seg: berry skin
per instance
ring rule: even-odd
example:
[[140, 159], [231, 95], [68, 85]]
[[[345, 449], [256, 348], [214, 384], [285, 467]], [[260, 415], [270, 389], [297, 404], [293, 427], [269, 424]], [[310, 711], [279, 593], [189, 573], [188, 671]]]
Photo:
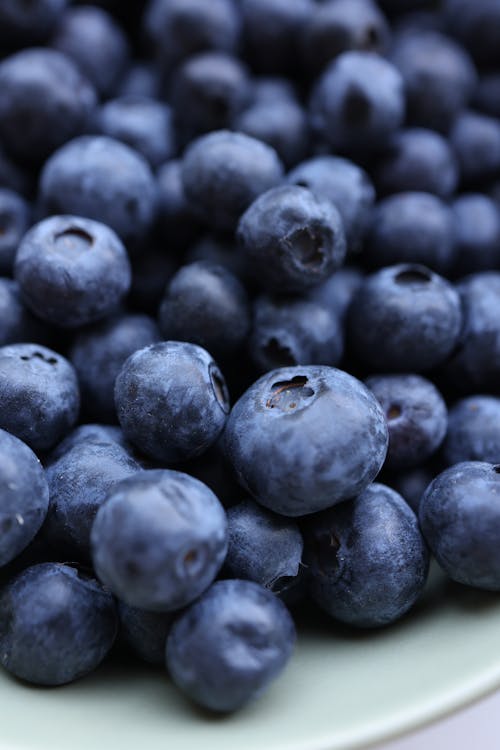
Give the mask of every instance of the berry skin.
[[182, 166], [182, 177], [186, 197], [194, 213], [213, 228], [223, 230], [234, 230], [241, 215], [258, 196], [280, 183], [283, 175], [283, 167], [274, 149], [259, 141], [244, 134], [225, 131], [216, 131], [192, 141], [184, 156]]
[[37, 341], [44, 342], [50, 338], [50, 334], [45, 327], [43, 323], [31, 315], [21, 300], [21, 296], [18, 284], [10, 278], [0, 278], [0, 346], [27, 341]]
[[313, 92], [311, 106], [312, 110], [311, 114], [318, 130], [333, 149], [350, 150], [375, 150], [385, 145], [389, 139], [402, 124], [404, 116], [404, 100], [403, 81], [399, 72], [391, 63], [375, 53], [350, 51], [341, 54], [326, 68]]
[[51, 41], [51, 46], [70, 57], [102, 96], [111, 94], [116, 86], [128, 60], [129, 50], [126, 36], [110, 14], [98, 7], [87, 5], [86, 6], [69, 8], [61, 17]]
[[498, 51], [500, 47], [500, 10], [497, 0], [475, 0], [472, 4], [467, 0], [447, 0], [444, 4], [444, 15], [450, 30], [470, 52], [479, 64], [498, 66]]
[[169, 107], [156, 100], [141, 96], [128, 96], [112, 100], [105, 103], [100, 110], [98, 117], [99, 128], [103, 135], [111, 137], [130, 146], [143, 156], [153, 168], [157, 167], [175, 154], [175, 137], [171, 120], [171, 112]]
[[250, 314], [248, 298], [244, 287], [236, 277], [221, 266], [207, 262], [200, 261], [182, 267], [170, 280], [159, 310], [159, 325], [164, 338], [168, 340], [192, 342], [204, 347], [215, 357], [229, 356], [242, 348], [250, 331]]
[[44, 563], [28, 568], [11, 580], [0, 594], [0, 608], [2, 612], [0, 623], [0, 662], [7, 671], [25, 681], [38, 685], [53, 686], [66, 684], [82, 677], [97, 668], [111, 649], [116, 636], [118, 623], [113, 597], [101, 587], [97, 581], [78, 572], [73, 566], [56, 563]]
[[447, 436], [443, 448], [443, 456], [446, 464], [450, 466], [465, 461], [481, 461], [495, 463], [500, 459], [500, 399], [490, 396], [475, 395], [456, 402], [450, 410], [449, 415]]
[[259, 297], [254, 304], [254, 319], [252, 333], [249, 344], [250, 354], [256, 366], [263, 372], [284, 366], [317, 364], [336, 365], [340, 362], [343, 352], [343, 333], [342, 328], [334, 312], [325, 305], [312, 301], [297, 299]]
[[459, 176], [458, 162], [449, 142], [440, 134], [430, 129], [418, 128], [408, 128], [395, 135], [381, 157], [375, 172], [377, 186], [382, 193], [389, 194], [410, 191], [428, 192], [443, 198], [449, 198], [457, 188]]
[[165, 665], [165, 657], [166, 641], [172, 625], [175, 613], [151, 612], [132, 607], [122, 602], [118, 602], [118, 610], [120, 622], [120, 633], [125, 641], [140, 659], [147, 663], [161, 666]]
[[158, 204], [158, 211], [157, 218], [159, 234], [164, 241], [175, 250], [183, 250], [196, 240], [199, 232], [197, 221], [189, 207], [185, 194], [182, 179], [182, 165], [180, 160], [175, 159], [166, 162], [157, 170]]
[[319, 72], [334, 58], [345, 51], [354, 50], [368, 52], [383, 53], [389, 38], [389, 28], [386, 20], [376, 4], [370, 0], [329, 0], [316, 5], [313, 12], [306, 21], [302, 37], [302, 48], [304, 60], [310, 70]]
[[24, 50], [4, 59], [0, 64], [0, 140], [14, 159], [27, 164], [40, 164], [59, 147], [85, 130], [96, 105], [96, 94], [90, 83], [84, 78], [71, 60], [55, 50], [34, 48]]
[[432, 129], [446, 134], [455, 119], [466, 106], [472, 95], [476, 82], [477, 76], [474, 65], [467, 52], [450, 39], [437, 31], [429, 30], [415, 30], [401, 36], [394, 46], [391, 55], [392, 62], [399, 70], [404, 80], [407, 102], [407, 117], [410, 124]]
[[154, 177], [149, 166], [142, 156], [128, 146], [106, 136], [83, 136], [70, 142], [54, 153], [44, 166], [40, 180], [39, 197], [42, 210], [47, 214], [73, 214], [102, 222], [115, 231], [130, 249], [144, 241], [152, 227], [157, 207], [157, 191]]
[[27, 3], [19, 2], [19, 0], [2, 0], [0, 7], [0, 42], [2, 46], [12, 46], [30, 45], [47, 40], [57, 23], [61, 15], [68, 4], [69, 0], [33, 0]]
[[330, 156], [319, 156], [306, 160], [300, 164], [287, 175], [287, 182], [309, 189], [314, 193], [331, 201], [339, 212], [342, 218], [349, 252], [358, 252], [361, 248], [375, 199], [375, 190], [366, 172], [357, 165], [345, 158]]
[[240, 4], [243, 20], [245, 51], [254, 69], [263, 74], [286, 74], [297, 70], [300, 63], [300, 40], [303, 29], [315, 8], [315, 3], [311, 0], [242, 0]]
[[116, 413], [114, 405], [114, 392], [115, 380], [127, 358], [135, 352], [160, 340], [160, 333], [154, 321], [146, 315], [119, 315], [104, 321], [77, 334], [74, 338], [69, 357], [77, 373], [81, 390], [82, 408], [86, 413], [102, 421], [116, 422]]
[[177, 70], [171, 84], [171, 99], [177, 134], [182, 144], [186, 144], [195, 137], [204, 133], [231, 127], [232, 121], [248, 103], [251, 97], [251, 84], [248, 70], [239, 60], [221, 52], [208, 51], [191, 57], [184, 62]]
[[315, 601], [332, 617], [345, 623], [359, 627], [376, 627], [386, 625], [400, 618], [413, 606], [421, 593], [427, 578], [429, 555], [415, 515], [400, 495], [385, 485], [375, 483], [369, 486], [357, 497], [312, 518], [306, 532], [306, 563], [309, 567], [310, 591]]
[[277, 595], [288, 591], [298, 583], [302, 560], [303, 542], [298, 525], [290, 519], [283, 518], [264, 509], [250, 499], [231, 507], [227, 512], [228, 522], [228, 550], [224, 566], [229, 577], [250, 580], [260, 584]]
[[88, 563], [90, 559], [90, 533], [94, 519], [107, 494], [118, 482], [139, 471], [141, 467], [120, 445], [109, 440], [105, 442], [88, 439], [75, 444], [49, 465], [46, 472], [50, 493], [50, 503], [46, 521], [43, 528], [43, 534], [53, 550], [68, 559], [76, 559]]
[[496, 269], [500, 267], [500, 210], [493, 200], [487, 196], [479, 193], [463, 193], [456, 198], [452, 204], [453, 217], [456, 248], [456, 260], [453, 271], [459, 276], [479, 271]]
[[496, 118], [470, 111], [466, 111], [457, 118], [450, 133], [450, 142], [457, 156], [461, 179], [465, 183], [494, 177], [500, 169], [500, 123]]
[[2, 404], [0, 415], [0, 427], [10, 432], [26, 443], [37, 453], [49, 450], [66, 435], [76, 422], [79, 410], [79, 393], [77, 379], [74, 370], [67, 360], [52, 350], [37, 344], [21, 343], [0, 347], [0, 400]]
[[458, 293], [447, 281], [423, 266], [408, 264], [386, 267], [366, 278], [351, 302], [348, 317], [348, 339], [356, 356], [373, 371], [426, 371], [445, 361], [451, 354], [459, 338], [462, 322], [462, 312]]
[[[11, 275], [15, 256], [17, 249], [22, 237], [27, 231], [31, 222], [31, 210], [29, 204], [19, 195], [13, 191], [5, 188], [0, 188], [0, 273], [8, 275]], [[1, 178], [0, 173], [0, 185], [4, 182]]]
[[210, 489], [189, 475], [167, 470], [153, 470], [140, 473], [115, 485], [96, 515], [91, 534], [93, 564], [98, 576], [125, 604], [152, 611], [166, 612], [178, 609], [193, 601], [212, 583], [224, 560], [227, 549], [227, 521], [223, 507]]
[[126, 251], [121, 241], [113, 230], [101, 223], [73, 216], [55, 216], [38, 223], [23, 237], [16, 256], [14, 271], [23, 299], [30, 310], [43, 320], [62, 327], [75, 328], [99, 320], [114, 312], [129, 289], [131, 282], [131, 268]]
[[235, 405], [229, 417], [224, 435], [226, 455], [232, 464], [240, 483], [264, 507], [286, 516], [300, 516], [316, 512], [352, 497], [362, 491], [377, 475], [385, 459], [388, 441], [387, 424], [381, 408], [373, 395], [363, 384], [343, 371], [324, 366], [285, 367], [266, 374], [247, 390]]
[[268, 191], [255, 200], [241, 218], [238, 227], [237, 238], [249, 271], [264, 288], [281, 292], [302, 291], [321, 282], [342, 264], [347, 249], [341, 216], [333, 204], [328, 200], [317, 196], [308, 189], [292, 185], [284, 185]]
[[200, 455], [214, 443], [224, 427], [229, 409], [229, 403], [225, 381], [213, 359], [205, 350], [194, 344], [171, 341], [152, 345], [136, 352], [128, 358], [118, 376], [115, 385], [115, 401], [118, 417], [125, 436], [142, 452], [154, 459], [164, 462], [175, 462]]
[[273, 147], [284, 164], [289, 167], [301, 161], [308, 153], [310, 136], [308, 118], [305, 110], [293, 95], [280, 97], [277, 101], [272, 100], [272, 107], [267, 99], [256, 96], [254, 91], [254, 101], [233, 120], [233, 127], [239, 131], [253, 137]]
[[462, 393], [476, 393], [480, 391], [497, 393], [500, 374], [500, 324], [498, 313], [500, 302], [500, 273], [492, 271], [472, 274], [462, 279], [457, 287], [463, 311], [463, 325], [456, 349], [445, 369], [448, 385]]
[[438, 475], [430, 484], [423, 496], [419, 508], [419, 517], [421, 529], [432, 552], [440, 565], [454, 581], [474, 587], [494, 591], [500, 591], [500, 546], [498, 496], [500, 479], [498, 466], [484, 462], [473, 461], [456, 464]]
[[205, 50], [219, 50], [230, 53], [235, 52], [239, 41], [241, 25], [238, 9], [232, 0], [213, 0], [209, 3], [204, 0], [150, 0], [144, 18], [145, 31], [153, 45], [160, 69], [166, 78], [175, 66], [185, 58]]
[[49, 491], [42, 467], [37, 457], [23, 442], [7, 432], [0, 430], [0, 568], [15, 559], [31, 542], [40, 528], [46, 515], [49, 501]]
[[418, 375], [382, 375], [369, 377], [365, 383], [380, 403], [387, 419], [389, 434], [389, 445], [385, 467], [398, 470], [417, 466], [422, 464], [436, 452], [446, 435], [447, 423], [447, 411], [445, 403], [437, 388], [429, 381]]
[[403, 262], [420, 263], [438, 272], [447, 273], [455, 262], [456, 250], [454, 232], [454, 219], [452, 211], [440, 198], [429, 193], [417, 192], [402, 192], [386, 198], [378, 203], [373, 212], [367, 241], [366, 258], [376, 268]]
[[251, 699], [260, 695], [283, 670], [292, 653], [296, 637], [294, 624], [284, 604], [266, 589], [251, 581], [225, 580], [216, 583], [174, 623], [167, 641], [166, 658], [168, 670], [175, 684], [192, 700], [202, 706], [216, 712], [234, 711]]
[[66, 453], [73, 449], [75, 445], [87, 442], [106, 444], [118, 445], [128, 452], [133, 451], [130, 445], [125, 439], [121, 430], [118, 426], [110, 425], [88, 423], [80, 425], [74, 429], [51, 451], [46, 460], [46, 464], [49, 465], [57, 460]]

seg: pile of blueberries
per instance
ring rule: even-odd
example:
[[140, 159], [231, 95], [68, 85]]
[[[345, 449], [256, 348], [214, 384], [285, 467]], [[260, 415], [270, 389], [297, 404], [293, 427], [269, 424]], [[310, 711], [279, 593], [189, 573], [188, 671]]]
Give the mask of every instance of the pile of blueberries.
[[417, 603], [427, 579], [430, 553], [453, 581], [500, 592], [500, 0], [176, 0], [73, 2], [66, 0], [0, 0], [0, 374], [0, 662], [10, 674], [37, 685], [62, 685], [94, 671], [118, 642], [149, 663], [166, 666], [173, 682], [199, 705], [224, 713], [262, 692], [287, 665], [296, 633], [290, 612], [320, 607], [335, 621], [361, 628], [387, 626]]

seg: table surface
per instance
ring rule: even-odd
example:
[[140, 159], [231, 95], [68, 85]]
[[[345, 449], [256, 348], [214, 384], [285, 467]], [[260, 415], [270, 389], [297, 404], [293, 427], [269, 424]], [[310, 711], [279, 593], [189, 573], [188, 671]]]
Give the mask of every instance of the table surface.
[[425, 728], [395, 741], [378, 746], [373, 750], [468, 750], [471, 746], [483, 750], [497, 750], [500, 746], [500, 690], [492, 695], [465, 709]]

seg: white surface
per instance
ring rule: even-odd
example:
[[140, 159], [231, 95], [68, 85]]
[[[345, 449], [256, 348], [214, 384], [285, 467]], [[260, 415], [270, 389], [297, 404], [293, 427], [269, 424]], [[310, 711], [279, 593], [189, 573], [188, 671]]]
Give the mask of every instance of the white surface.
[[417, 732], [400, 739], [381, 746], [377, 746], [376, 750], [469, 750], [473, 748], [477, 750], [500, 750], [500, 690], [495, 694], [437, 723], [431, 725]]

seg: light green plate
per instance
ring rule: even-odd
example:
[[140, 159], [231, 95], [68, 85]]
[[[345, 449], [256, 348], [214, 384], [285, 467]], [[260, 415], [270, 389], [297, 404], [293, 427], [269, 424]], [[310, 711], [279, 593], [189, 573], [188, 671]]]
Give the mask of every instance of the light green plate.
[[160, 671], [106, 664], [97, 674], [71, 686], [46, 690], [27, 687], [2, 674], [0, 678], [0, 750], [196, 750], [336, 750], [362, 747], [414, 728], [479, 697], [500, 685], [500, 596], [467, 591], [435, 579], [418, 609], [397, 626], [369, 634], [355, 634], [332, 626], [327, 620], [304, 624], [295, 657], [285, 674], [262, 699], [237, 715], [224, 719], [210, 717], [192, 708], [173, 688]]

